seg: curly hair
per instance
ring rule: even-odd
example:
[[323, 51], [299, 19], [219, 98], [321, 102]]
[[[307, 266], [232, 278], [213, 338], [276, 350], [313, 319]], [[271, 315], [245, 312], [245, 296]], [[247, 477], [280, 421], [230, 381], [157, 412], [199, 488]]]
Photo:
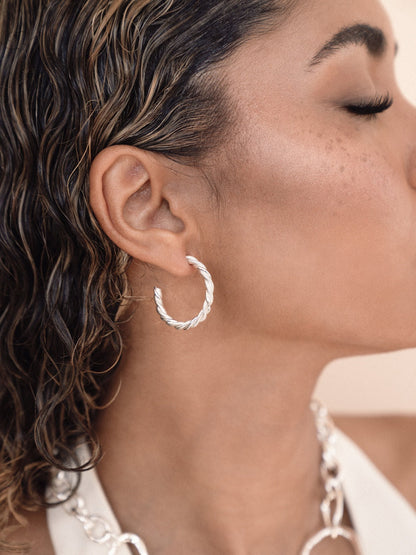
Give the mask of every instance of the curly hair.
[[45, 505], [44, 493], [53, 467], [66, 468], [69, 456], [80, 439], [88, 440], [92, 456], [87, 466], [96, 464], [100, 455], [99, 443], [94, 431], [94, 416], [100, 405], [107, 382], [119, 363], [123, 349], [118, 313], [131, 293], [125, 274], [131, 258], [112, 243], [99, 226], [89, 206], [89, 167], [96, 154], [109, 145], [127, 144], [196, 165], [206, 153], [219, 145], [233, 117], [220, 81], [210, 73], [248, 37], [266, 32], [284, 18], [293, 2], [270, 0], [2, 0], [0, 7], [0, 436], [0, 548], [12, 550], [4, 532], [19, 516], [19, 511]]

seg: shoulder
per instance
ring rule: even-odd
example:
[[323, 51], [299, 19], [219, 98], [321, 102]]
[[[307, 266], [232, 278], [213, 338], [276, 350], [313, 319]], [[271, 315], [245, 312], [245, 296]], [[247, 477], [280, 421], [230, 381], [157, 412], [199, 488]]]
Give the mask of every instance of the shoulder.
[[352, 439], [366, 454], [385, 476], [400, 492], [416, 510], [416, 416], [340, 416], [332, 416], [336, 426]]
[[[41, 509], [35, 512], [25, 512], [22, 515], [26, 522], [26, 526], [20, 526], [6, 539], [15, 544], [24, 544], [28, 549], [28, 553], [31, 555], [54, 555], [54, 552], [49, 535], [46, 518], [46, 511]], [[9, 555], [11, 551], [3, 551], [0, 546], [0, 555]]]

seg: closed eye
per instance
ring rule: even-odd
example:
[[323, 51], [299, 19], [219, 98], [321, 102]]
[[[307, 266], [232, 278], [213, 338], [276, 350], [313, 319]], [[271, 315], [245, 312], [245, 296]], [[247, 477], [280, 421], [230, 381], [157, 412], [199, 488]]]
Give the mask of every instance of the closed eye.
[[353, 104], [346, 105], [344, 107], [348, 112], [358, 116], [367, 116], [376, 117], [376, 115], [383, 112], [387, 110], [392, 106], [393, 102], [393, 98], [388, 94], [386, 95], [381, 95], [376, 97], [370, 101], [366, 100]]

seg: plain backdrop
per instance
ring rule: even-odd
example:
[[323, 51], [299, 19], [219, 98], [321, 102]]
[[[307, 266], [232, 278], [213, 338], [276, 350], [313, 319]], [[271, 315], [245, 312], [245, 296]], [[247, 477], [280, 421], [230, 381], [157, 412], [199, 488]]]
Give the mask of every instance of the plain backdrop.
[[[416, 348], [382, 355], [375, 355], [340, 359], [329, 364], [325, 369], [315, 392], [315, 396], [323, 400], [332, 412], [365, 413], [416, 413]], [[382, 2], [390, 14], [399, 48], [396, 65], [396, 73], [398, 81], [407, 98], [416, 105], [416, 0], [383, 0]]]

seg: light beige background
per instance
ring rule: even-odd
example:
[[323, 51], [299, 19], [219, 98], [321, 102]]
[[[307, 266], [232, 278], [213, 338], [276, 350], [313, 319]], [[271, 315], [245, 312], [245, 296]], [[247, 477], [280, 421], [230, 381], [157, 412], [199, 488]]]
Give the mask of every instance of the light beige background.
[[[385, 354], [341, 359], [327, 366], [319, 382], [315, 395], [326, 403], [332, 412], [385, 413], [416, 413], [416, 349]], [[409, 100], [416, 105], [416, 0], [382, 0], [392, 19], [396, 37], [399, 44], [399, 51], [396, 64], [397, 77], [403, 91]]]

